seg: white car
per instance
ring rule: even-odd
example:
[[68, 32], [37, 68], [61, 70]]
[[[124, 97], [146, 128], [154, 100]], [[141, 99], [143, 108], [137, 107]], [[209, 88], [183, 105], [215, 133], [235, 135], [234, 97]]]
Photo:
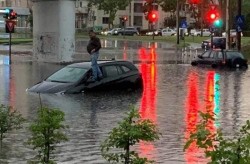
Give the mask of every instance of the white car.
[[114, 28], [110, 30], [108, 30], [103, 32], [103, 35], [116, 35], [118, 31], [119, 30], [122, 28]]
[[[230, 37], [236, 37], [237, 35], [237, 33], [235, 29], [231, 29], [233, 30], [230, 30]], [[224, 32], [223, 31], [222, 36], [226, 37], [226, 32]], [[241, 31], [241, 36], [243, 36], [243, 33]]]
[[[201, 30], [194, 30], [192, 31], [191, 29], [191, 35], [196, 36], [201, 36]], [[203, 36], [211, 36], [211, 33], [209, 29], [203, 29]]]
[[162, 31], [162, 36], [175, 36], [176, 35], [176, 31], [172, 29], [168, 28], [166, 29], [162, 29], [161, 33]]

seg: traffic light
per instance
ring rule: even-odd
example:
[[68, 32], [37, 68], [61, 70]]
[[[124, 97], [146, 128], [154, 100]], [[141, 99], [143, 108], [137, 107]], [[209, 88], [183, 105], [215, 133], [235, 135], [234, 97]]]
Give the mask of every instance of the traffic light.
[[148, 19], [150, 23], [153, 23], [157, 21], [158, 19], [158, 12], [153, 10], [149, 12], [148, 15]]
[[12, 19], [17, 19], [17, 13], [12, 10], [9, 15], [10, 15], [10, 18], [8, 19], [14, 20]]
[[200, 0], [189, 0], [189, 4], [196, 4], [200, 3]]
[[3, 18], [8, 19], [10, 19], [10, 13], [13, 12], [13, 9], [5, 9], [5, 15], [4, 13]]
[[218, 19], [218, 14], [217, 10], [210, 10], [209, 12], [208, 10], [207, 17], [207, 21], [211, 24], [214, 22], [216, 22], [214, 21]]
[[124, 17], [120, 18], [122, 21], [122, 22], [126, 22], [128, 20], [127, 16], [122, 16]]
[[125, 16], [124, 15], [123, 20], [124, 22], [128, 20], [129, 19]]
[[223, 25], [223, 21], [220, 19], [216, 19], [218, 20], [215, 20], [213, 24], [215, 28], [221, 28]]
[[3, 17], [4, 18], [10, 20], [17, 19], [17, 14], [14, 10], [13, 12], [13, 9], [5, 9], [5, 13]]

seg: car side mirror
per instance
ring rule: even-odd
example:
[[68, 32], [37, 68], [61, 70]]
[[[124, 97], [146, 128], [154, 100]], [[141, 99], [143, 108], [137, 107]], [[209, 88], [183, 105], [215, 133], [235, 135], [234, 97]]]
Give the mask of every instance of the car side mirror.
[[198, 55], [198, 58], [202, 59], [203, 58], [202, 55]]

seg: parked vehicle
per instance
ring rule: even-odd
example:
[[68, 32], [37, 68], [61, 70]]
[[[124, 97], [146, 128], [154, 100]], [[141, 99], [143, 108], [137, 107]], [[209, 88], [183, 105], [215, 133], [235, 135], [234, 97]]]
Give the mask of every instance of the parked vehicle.
[[[196, 36], [201, 36], [201, 30], [193, 30], [195, 29], [191, 30], [191, 35]], [[203, 36], [211, 36], [211, 33], [209, 29], [203, 29], [202, 37]]]
[[110, 30], [109, 30], [104, 33], [104, 35], [117, 35], [118, 31], [122, 29], [120, 28], [114, 28]]
[[[226, 47], [226, 38], [224, 37], [213, 37], [213, 48], [218, 49], [218, 48], [221, 49], [225, 49]], [[211, 48], [211, 39], [205, 39], [207, 40], [203, 40], [201, 44], [201, 48], [204, 49], [206, 49], [207, 50]]]
[[101, 91], [105, 90], [107, 91], [116, 90], [131, 89], [135, 90], [143, 87], [143, 82], [141, 74], [137, 68], [134, 64], [128, 61], [99, 61], [98, 64], [103, 74], [103, 78], [98, 81], [93, 82], [92, 77], [92, 71], [90, 62], [86, 62], [76, 63], [66, 66], [54, 73], [50, 76], [44, 80], [26, 90], [29, 92], [44, 93], [72, 93], [70, 94], [92, 91]]
[[242, 53], [237, 51], [231, 50], [225, 50], [216, 49], [212, 50], [209, 50], [204, 52], [200, 55], [198, 55], [198, 58], [194, 59], [191, 63], [192, 66], [198, 66], [200, 65], [207, 66], [215, 68], [219, 67], [236, 68], [242, 68], [247, 69], [248, 67], [247, 61], [244, 57]]
[[[231, 29], [230, 32], [230, 37], [236, 37], [237, 35], [237, 33], [235, 29]], [[226, 37], [226, 32], [224, 32], [223, 31], [222, 36]], [[243, 33], [241, 31], [241, 36], [243, 36]]]
[[116, 35], [133, 35], [131, 36], [139, 35], [139, 33], [137, 29], [138, 28], [132, 27], [128, 27], [118, 30]]
[[148, 36], [152, 36], [154, 32], [155, 37], [156, 36], [161, 36], [162, 34], [161, 29], [156, 30], [154, 31], [155, 32], [151, 31], [146, 32], [147, 37]]
[[162, 29], [161, 34], [162, 32], [162, 36], [175, 36], [176, 35], [176, 31], [172, 29], [168, 28], [164, 29]]

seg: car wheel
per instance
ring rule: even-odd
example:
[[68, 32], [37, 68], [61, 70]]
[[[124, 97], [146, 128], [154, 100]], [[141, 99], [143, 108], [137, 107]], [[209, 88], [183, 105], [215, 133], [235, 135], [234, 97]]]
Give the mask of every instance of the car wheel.
[[198, 64], [198, 63], [194, 61], [192, 62], [191, 63], [192, 66], [197, 66]]
[[243, 59], [239, 58], [235, 58], [233, 59], [232, 60], [232, 67], [235, 68], [239, 68], [246, 67], [246, 65]]

